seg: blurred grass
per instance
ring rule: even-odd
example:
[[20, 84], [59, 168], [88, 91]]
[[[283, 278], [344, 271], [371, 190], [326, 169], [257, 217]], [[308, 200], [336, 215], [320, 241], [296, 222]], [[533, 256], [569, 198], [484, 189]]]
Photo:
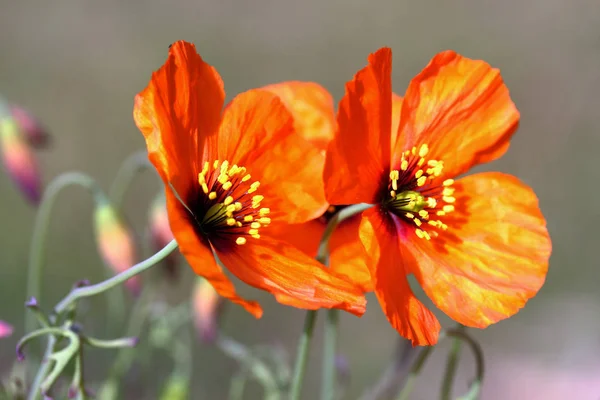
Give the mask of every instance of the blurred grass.
[[[163, 63], [170, 43], [181, 38], [195, 42], [202, 56], [222, 73], [229, 98], [243, 90], [282, 80], [314, 80], [323, 84], [339, 99], [345, 83], [363, 65], [369, 53], [384, 45], [394, 48], [394, 90], [399, 93], [436, 52], [450, 47], [472, 58], [481, 58], [500, 68], [522, 116], [521, 126], [506, 157], [486, 168], [515, 174], [537, 191], [555, 247], [546, 285], [518, 316], [477, 334], [485, 348], [490, 372], [484, 398], [501, 399], [510, 380], [506, 374], [494, 374], [496, 362], [516, 354], [561, 368], [575, 369], [598, 364], [599, 299], [596, 245], [600, 213], [591, 204], [599, 194], [596, 155], [600, 144], [597, 111], [600, 104], [599, 45], [600, 7], [592, 1], [542, 0], [501, 2], [462, 0], [445, 3], [430, 1], [327, 1], [283, 2], [274, 0], [191, 2], [58, 0], [48, 4], [34, 1], [10, 2], [0, 1], [0, 94], [28, 108], [44, 122], [55, 136], [54, 147], [40, 156], [46, 182], [63, 171], [82, 170], [96, 177], [106, 189], [123, 159], [145, 145], [131, 118], [133, 96], [146, 85], [152, 71]], [[53, 218], [42, 306], [49, 309], [79, 278], [101, 279], [101, 262], [96, 258], [91, 229], [91, 199], [75, 188], [65, 192]], [[14, 359], [13, 345], [22, 330], [25, 272], [34, 211], [25, 204], [4, 175], [0, 175], [1, 242], [0, 317], [17, 325], [16, 337], [0, 343], [0, 370], [6, 370]], [[396, 338], [373, 298], [368, 313], [361, 320], [344, 315], [340, 349], [347, 354], [353, 371], [352, 392], [357, 394], [383, 370]], [[263, 296], [267, 310], [262, 320], [256, 321], [236, 308], [230, 308], [223, 329], [245, 343], [281, 341], [292, 352], [302, 323], [303, 312], [285, 309]], [[223, 398], [233, 366], [213, 349], [197, 348], [195, 363], [195, 398]], [[158, 188], [149, 173], [136, 183], [127, 202], [127, 210], [138, 229], [144, 226], [146, 208]], [[440, 375], [441, 351], [430, 362], [421, 383]], [[306, 398], [314, 397], [319, 380], [316, 368], [310, 368]], [[419, 397], [428, 400], [438, 391], [432, 385], [420, 385]], [[318, 339], [311, 354], [311, 365], [317, 367], [320, 359]], [[100, 378], [107, 364], [99, 362], [89, 373]], [[470, 373], [466, 365], [460, 375], [464, 386]], [[94, 301], [95, 311], [101, 315], [103, 301]]]

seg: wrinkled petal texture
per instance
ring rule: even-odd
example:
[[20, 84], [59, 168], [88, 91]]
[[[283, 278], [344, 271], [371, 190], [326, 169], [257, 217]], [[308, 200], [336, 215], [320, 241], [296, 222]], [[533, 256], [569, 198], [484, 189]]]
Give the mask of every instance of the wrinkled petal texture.
[[403, 101], [402, 97], [392, 92], [392, 111], [391, 134], [391, 139], [390, 141], [393, 145], [395, 143], [398, 135], [398, 131], [400, 123], [400, 118]]
[[216, 133], [220, 120], [225, 94], [221, 78], [215, 69], [203, 61], [196, 51], [194, 44], [178, 41], [171, 46], [167, 60], [163, 66], [153, 74], [149, 85], [135, 97], [133, 115], [136, 124], [145, 137], [149, 157], [165, 184], [170, 182], [182, 197], [186, 191], [188, 186], [194, 182], [199, 171], [198, 164], [206, 138]]
[[350, 282], [335, 275], [309, 256], [287, 243], [264, 237], [259, 240], [250, 242], [233, 250], [225, 251], [217, 251], [219, 257], [235, 276], [249, 285], [269, 292], [275, 296], [278, 302], [299, 308], [315, 310], [321, 308], [338, 308], [360, 316], [365, 312], [366, 301], [359, 287]]
[[[370, 273], [366, 265], [366, 254], [358, 234], [358, 228], [360, 224], [360, 216], [355, 216], [344, 221], [336, 227], [329, 242], [329, 267], [335, 274], [344, 277], [353, 282], [361, 288], [363, 292], [369, 292], [373, 290]], [[301, 224], [287, 225], [279, 224], [270, 226], [265, 230], [269, 236], [281, 239], [299, 249], [312, 258], [316, 257], [321, 239], [327, 224], [317, 219]]]
[[400, 163], [401, 152], [414, 146], [418, 147], [422, 144], [428, 144], [430, 149], [428, 159], [444, 160], [444, 176], [453, 177], [465, 172], [475, 165], [491, 161], [503, 155], [508, 148], [510, 138], [518, 126], [519, 114], [500, 75], [499, 70], [492, 68], [485, 62], [465, 58], [452, 51], [445, 51], [435, 56], [423, 71], [412, 80], [404, 98], [398, 135], [393, 153], [392, 166], [397, 167]]
[[257, 302], [246, 300], [237, 295], [234, 285], [215, 262], [214, 256], [209, 243], [196, 233], [193, 223], [189, 216], [188, 212], [168, 188], [166, 190], [167, 207], [171, 230], [179, 246], [181, 252], [188, 262], [196, 274], [203, 277], [210, 282], [219, 295], [224, 297], [242, 306], [249, 312], [259, 319], [262, 315], [262, 310], [260, 306]]
[[236, 97], [226, 109], [218, 138], [218, 158], [246, 167], [253, 180], [260, 181], [260, 188], [257, 193], [264, 196], [262, 205], [271, 209], [270, 217], [274, 220], [289, 223], [299, 223], [320, 216], [328, 206], [325, 199], [322, 180], [315, 178], [322, 176], [324, 162], [323, 155], [319, 148], [296, 133], [292, 116], [276, 95], [263, 90], [251, 90]]
[[335, 118], [333, 99], [329, 92], [319, 84], [312, 82], [289, 81], [267, 86], [263, 88], [277, 95], [292, 114], [295, 124], [296, 132], [304, 138], [318, 146], [321, 150], [326, 150], [329, 143], [334, 137], [336, 123]]
[[360, 237], [367, 252], [372, 258], [369, 264], [375, 287], [375, 292], [383, 311], [391, 325], [395, 328], [402, 337], [411, 340], [413, 346], [420, 345], [432, 345], [437, 343], [441, 326], [436, 317], [416, 298], [409, 285], [407, 278], [407, 266], [414, 262], [410, 253], [401, 251], [398, 241], [397, 229], [393, 220], [379, 209], [373, 208], [364, 212], [360, 227]]
[[390, 155], [391, 103], [391, 49], [384, 48], [369, 56], [367, 67], [359, 71], [346, 86], [346, 92], [340, 103], [337, 117], [338, 130], [328, 149], [324, 175], [325, 189], [327, 200], [332, 204], [340, 204], [373, 203], [377, 201], [378, 190], [384, 182], [380, 180], [388, 175], [385, 171], [389, 169]]
[[535, 295], [543, 284], [547, 273], [551, 244], [545, 220], [538, 206], [538, 201], [533, 190], [512, 176], [499, 173], [481, 173], [464, 178], [455, 183], [456, 211], [447, 215], [444, 222], [450, 227], [437, 238], [430, 241], [420, 240], [413, 233], [402, 241], [416, 262], [410, 267], [427, 294], [439, 308], [456, 321], [467, 326], [482, 328], [513, 315], [524, 306], [527, 300]]

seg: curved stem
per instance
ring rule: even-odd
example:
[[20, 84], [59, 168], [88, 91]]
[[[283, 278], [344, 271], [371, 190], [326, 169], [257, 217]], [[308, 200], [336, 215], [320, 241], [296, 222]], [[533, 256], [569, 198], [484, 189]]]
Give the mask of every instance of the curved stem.
[[[140, 150], [129, 155], [122, 163], [113, 181], [109, 191], [109, 196], [114, 207], [122, 213], [124, 200], [128, 190], [131, 186], [136, 176], [146, 168], [152, 167], [148, 160], [148, 156], [146, 150]], [[125, 304], [124, 290], [119, 290], [107, 298], [108, 302], [108, 320], [112, 322], [109, 326], [122, 326], [125, 315], [125, 308], [121, 305]], [[112, 269], [106, 267], [106, 277], [109, 278], [113, 275]]]
[[291, 386], [289, 400], [296, 400], [300, 399], [301, 391], [308, 358], [308, 350], [312, 339], [317, 313], [318, 312], [310, 310], [312, 311], [307, 311], [305, 319], [303, 332], [299, 342], [293, 376]]
[[[70, 172], [61, 175], [54, 179], [48, 186], [45, 191], [36, 217], [31, 244], [30, 245], [26, 295], [27, 293], [28, 298], [33, 297], [40, 300], [42, 275], [44, 254], [48, 228], [50, 222], [51, 212], [61, 190], [72, 185], [79, 185], [91, 192], [96, 201], [107, 200], [106, 196], [97, 184], [94, 179], [83, 173], [77, 172]], [[25, 321], [25, 332], [33, 331], [35, 324], [35, 316], [31, 313], [27, 313]]]
[[96, 295], [104, 292], [149, 269], [165, 258], [178, 247], [177, 242], [173, 240], [158, 252], [147, 259], [116, 275], [109, 279], [94, 285], [78, 288], [73, 290], [62, 300], [58, 303], [54, 310], [56, 314], [61, 314], [79, 299]]
[[218, 348], [231, 358], [239, 362], [242, 368], [246, 368], [263, 387], [265, 400], [275, 400], [279, 398], [279, 388], [277, 382], [268, 366], [259, 358], [254, 355], [243, 345], [230, 338], [221, 336], [217, 338], [216, 344]]
[[328, 265], [328, 249], [329, 241], [334, 231], [339, 224], [345, 220], [366, 210], [374, 206], [370, 204], [362, 203], [349, 206], [336, 213], [327, 225], [320, 242], [316, 259], [325, 265]]
[[[460, 338], [456, 337], [452, 342], [452, 346], [447, 358], [446, 367], [442, 383], [440, 397], [443, 400], [450, 400], [452, 396], [452, 390], [459, 361], [462, 342]], [[459, 330], [463, 330], [460, 326], [454, 333], [455, 336]]]
[[461, 397], [461, 400], [473, 400], [478, 399], [485, 372], [484, 363], [483, 351], [478, 342], [477, 342], [462, 329], [448, 330], [447, 335], [463, 341], [468, 345], [474, 354], [476, 365], [476, 376], [472, 383], [469, 391], [466, 395]]
[[37, 400], [39, 397], [41, 389], [41, 386], [51, 367], [50, 357], [53, 353], [56, 342], [56, 338], [51, 335], [48, 338], [46, 349], [41, 364], [35, 377], [27, 397], [27, 400]]
[[137, 174], [147, 168], [151, 168], [152, 166], [149, 162], [146, 150], [140, 150], [128, 156], [122, 164], [118, 171], [109, 191], [109, 196], [114, 206], [119, 209], [121, 208], [127, 192]]
[[399, 400], [408, 400], [411, 392], [412, 392], [416, 379], [424, 365], [429, 356], [432, 352], [434, 348], [433, 346], [423, 347], [413, 364], [410, 371], [405, 383], [402, 389], [398, 395], [396, 399]]

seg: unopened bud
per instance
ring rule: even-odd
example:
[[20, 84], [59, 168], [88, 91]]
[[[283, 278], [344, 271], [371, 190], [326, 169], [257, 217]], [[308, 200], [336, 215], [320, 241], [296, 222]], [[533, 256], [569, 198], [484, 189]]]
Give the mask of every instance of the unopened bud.
[[[119, 213], [108, 201], [97, 205], [94, 215], [95, 236], [98, 250], [106, 265], [112, 269], [115, 273], [121, 273], [134, 265], [136, 258], [135, 243], [133, 233]], [[126, 281], [126, 286], [135, 293], [139, 293], [141, 282], [139, 276], [135, 276]]]
[[194, 315], [194, 321], [196, 329], [200, 338], [204, 342], [213, 342], [216, 338], [218, 331], [218, 322], [224, 304], [224, 300], [216, 291], [208, 281], [202, 278], [198, 278], [194, 289], [192, 302]]
[[50, 143], [50, 136], [46, 130], [37, 119], [24, 109], [15, 105], [10, 105], [10, 113], [19, 126], [30, 146], [37, 149], [47, 148]]
[[4, 117], [0, 122], [0, 146], [3, 162], [8, 173], [11, 178], [30, 202], [37, 205], [41, 199], [42, 187], [37, 161], [33, 152], [15, 120], [9, 117]]
[[8, 336], [12, 335], [13, 329], [13, 327], [7, 323], [3, 321], [0, 320], [0, 338], [8, 337]]
[[[162, 194], [157, 196], [151, 205], [149, 213], [149, 225], [151, 245], [154, 251], [159, 251], [174, 239], [170, 226], [167, 213], [165, 197]], [[163, 260], [163, 264], [169, 277], [175, 279], [177, 276], [177, 252], [173, 252]]]
[[189, 400], [189, 389], [190, 383], [187, 378], [174, 373], [168, 379], [163, 388], [161, 393], [160, 400]]

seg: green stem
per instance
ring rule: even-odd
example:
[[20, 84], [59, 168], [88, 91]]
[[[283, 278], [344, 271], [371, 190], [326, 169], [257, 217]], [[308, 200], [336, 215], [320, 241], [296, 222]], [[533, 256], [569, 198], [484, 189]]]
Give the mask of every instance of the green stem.
[[218, 348], [231, 358], [237, 361], [241, 367], [247, 370], [261, 384], [264, 389], [263, 399], [267, 400], [274, 400], [279, 399], [279, 388], [277, 382], [268, 366], [259, 358], [254, 355], [246, 346], [229, 338], [221, 336], [217, 338], [216, 344]]
[[305, 372], [307, 363], [309, 346], [312, 339], [317, 313], [318, 312], [310, 310], [312, 311], [307, 311], [305, 319], [303, 332], [299, 342], [293, 376], [291, 386], [289, 400], [296, 400], [300, 399], [301, 391]]
[[161, 261], [176, 249], [178, 245], [176, 241], [173, 240], [158, 252], [147, 259], [116, 275], [109, 279], [94, 285], [78, 288], [73, 290], [62, 300], [58, 303], [54, 310], [56, 314], [61, 314], [79, 299], [96, 295], [104, 292], [149, 269]]
[[434, 348], [432, 345], [427, 347], [423, 347], [413, 364], [410, 371], [405, 383], [402, 389], [398, 395], [396, 399], [399, 400], [408, 400], [409, 397], [412, 391], [417, 378], [420, 372], [429, 356], [432, 352]]
[[[91, 192], [96, 201], [107, 200], [106, 196], [97, 184], [94, 179], [85, 174], [78, 172], [70, 172], [61, 175], [56, 178], [49, 184], [44, 193], [36, 218], [29, 253], [29, 260], [27, 280], [27, 289], [26, 293], [28, 297], [34, 297], [40, 302], [41, 288], [41, 282], [47, 235], [52, 210], [59, 194], [63, 188], [73, 185], [79, 185]], [[31, 332], [35, 327], [36, 320], [34, 313], [27, 313], [25, 320], [25, 332]]]
[[341, 222], [370, 208], [374, 205], [362, 203], [349, 206], [336, 213], [329, 222], [322, 236], [321, 242], [320, 242], [316, 259], [325, 265], [328, 265], [327, 259], [328, 259], [328, 250], [329, 241], [335, 229]]
[[337, 351], [337, 341], [338, 331], [339, 311], [336, 309], [327, 310], [324, 331], [323, 367], [323, 380], [321, 396], [322, 400], [334, 400], [336, 391], [336, 374], [335, 359]]
[[149, 162], [147, 153], [145, 150], [141, 150], [130, 155], [125, 159], [117, 173], [109, 191], [109, 196], [113, 204], [117, 209], [121, 209], [128, 189], [130, 188], [137, 174], [147, 168], [151, 168], [152, 166]]
[[45, 378], [49, 371], [51, 366], [50, 357], [54, 351], [54, 348], [56, 343], [56, 339], [53, 335], [49, 335], [45, 352], [40, 366], [28, 394], [27, 400], [38, 400], [40, 394], [41, 386]]
[[[147, 158], [147, 153], [144, 149], [143, 151], [138, 151], [128, 156], [121, 165], [113, 181], [109, 191], [109, 197], [111, 200], [113, 207], [123, 214], [123, 204], [128, 190], [131, 186], [136, 176], [146, 168], [152, 167]], [[125, 302], [124, 290], [118, 290], [107, 298], [108, 303], [107, 318], [111, 323], [108, 328], [115, 326], [122, 327], [125, 314], [125, 307], [122, 306]], [[113, 275], [113, 270], [106, 267], [106, 277], [109, 278]]]
[[[461, 339], [455, 337], [452, 343], [451, 349], [448, 355], [444, 377], [442, 382], [441, 391], [441, 400], [450, 400], [452, 397], [452, 391], [458, 365], [460, 358], [460, 353], [462, 345]], [[459, 328], [456, 332], [463, 327]]]
[[[138, 337], [141, 332], [148, 315], [147, 308], [153, 293], [154, 286], [152, 283], [144, 287], [141, 294], [130, 313], [130, 317], [128, 326], [126, 330], [126, 336], [134, 337]], [[132, 364], [134, 359], [135, 351], [133, 348], [127, 348], [123, 347], [119, 351], [109, 374], [109, 380], [113, 380], [116, 384], [120, 383], [122, 376], [128, 371]]]
[[463, 341], [468, 345], [474, 354], [476, 365], [476, 376], [472, 383], [468, 393], [460, 398], [462, 400], [475, 400], [479, 398], [479, 394], [482, 384], [485, 372], [483, 352], [481, 346], [471, 337], [467, 334], [465, 330], [460, 328], [447, 331], [447, 335]]
[[[323, 380], [321, 396], [322, 400], [331, 400], [335, 399], [336, 387], [336, 378], [335, 359], [337, 351], [338, 321], [339, 323], [339, 311], [335, 309], [329, 309], [326, 314], [324, 337], [323, 366]], [[356, 204], [345, 208], [336, 214], [329, 222], [323, 234], [319, 247], [316, 260], [328, 266], [328, 257], [329, 251], [328, 247], [329, 241], [336, 227], [343, 221], [364, 211], [373, 206], [369, 204]]]

